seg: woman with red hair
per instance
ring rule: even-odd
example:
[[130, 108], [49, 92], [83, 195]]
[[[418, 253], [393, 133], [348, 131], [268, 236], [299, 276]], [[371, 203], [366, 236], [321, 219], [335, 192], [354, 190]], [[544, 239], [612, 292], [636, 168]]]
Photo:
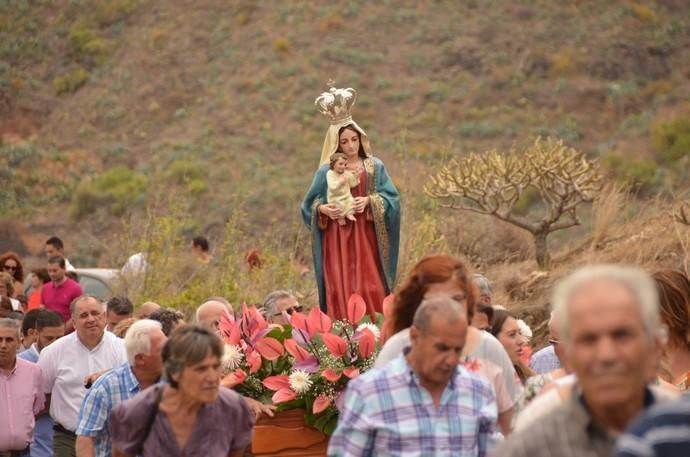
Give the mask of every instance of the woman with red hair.
[[[425, 257], [415, 265], [397, 292], [385, 325], [392, 336], [387, 340], [376, 361], [375, 366], [379, 367], [403, 353], [404, 349], [410, 345], [409, 328], [412, 324], [415, 312], [425, 298], [439, 294], [446, 294], [467, 308], [467, 324], [471, 323], [478, 294], [466, 265], [460, 258], [445, 254], [436, 254]], [[488, 333], [469, 326], [463, 353], [463, 365], [471, 371], [476, 372], [491, 382], [495, 390], [499, 412], [498, 422], [504, 434], [509, 432], [514, 406], [521, 394], [521, 386], [515, 382], [515, 372], [512, 364], [501, 343]]]

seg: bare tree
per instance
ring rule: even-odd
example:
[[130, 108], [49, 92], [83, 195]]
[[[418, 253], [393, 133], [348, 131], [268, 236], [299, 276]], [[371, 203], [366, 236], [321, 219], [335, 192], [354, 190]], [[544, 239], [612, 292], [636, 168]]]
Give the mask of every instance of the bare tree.
[[[440, 169], [425, 187], [427, 194], [441, 201], [442, 206], [490, 215], [528, 231], [533, 235], [537, 263], [540, 269], [549, 269], [550, 259], [546, 237], [552, 232], [579, 225], [580, 221], [576, 212], [578, 206], [583, 203], [591, 202], [600, 191], [603, 184], [598, 161], [586, 158], [584, 154], [553, 139], [542, 140], [538, 137], [532, 145], [519, 152], [513, 149], [504, 154], [494, 150], [481, 154], [473, 154], [451, 162]], [[543, 206], [541, 218], [517, 215], [516, 206], [527, 191], [537, 192]]]

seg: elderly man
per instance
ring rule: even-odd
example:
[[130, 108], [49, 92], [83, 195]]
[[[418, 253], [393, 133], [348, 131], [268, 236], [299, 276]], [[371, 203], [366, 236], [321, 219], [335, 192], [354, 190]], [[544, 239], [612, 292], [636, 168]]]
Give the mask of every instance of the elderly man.
[[287, 290], [278, 290], [268, 294], [264, 300], [263, 307], [263, 312], [267, 320], [273, 323], [281, 324], [285, 324], [285, 314], [291, 315], [294, 312], [301, 312], [303, 308], [298, 302], [295, 296]]
[[43, 409], [45, 398], [43, 391], [43, 380], [40, 368], [36, 365], [25, 360], [16, 357], [20, 334], [19, 324], [13, 319], [3, 318], [0, 323], [0, 455], [14, 457], [20, 457], [29, 455], [29, 448], [35, 423], [35, 416]]
[[118, 404], [130, 398], [158, 381], [162, 371], [162, 362], [161, 351], [167, 339], [159, 322], [147, 319], [136, 321], [129, 329], [124, 339], [128, 362], [100, 377], [87, 394], [81, 407], [76, 432], [76, 453], [78, 457], [111, 457], [112, 451], [107, 422], [111, 411]]
[[[56, 312], [44, 309], [38, 309], [35, 325], [36, 342], [28, 349], [18, 354], [18, 358], [26, 360], [32, 363], [37, 363], [41, 352], [48, 346], [64, 336], [65, 330], [64, 322], [61, 315]], [[53, 457], [53, 430], [54, 422], [46, 410], [37, 416], [30, 452], [31, 457]], [[43, 391], [43, 385], [40, 390]]]
[[661, 337], [657, 295], [654, 283], [646, 273], [632, 268], [604, 265], [583, 268], [566, 278], [556, 287], [553, 302], [563, 346], [566, 364], [577, 376], [578, 386], [564, 402], [550, 413], [534, 421], [528, 429], [512, 434], [495, 455], [502, 457], [583, 456], [608, 456], [612, 454], [616, 438], [644, 409], [655, 401], [654, 395], [646, 385], [654, 378], [661, 348]]
[[381, 368], [376, 368], [351, 381], [347, 389], [337, 428], [330, 439], [328, 456], [403, 456], [407, 455], [460, 456], [485, 456], [492, 450], [497, 416], [497, 408], [492, 387], [488, 382], [459, 364], [468, 329], [467, 312], [461, 304], [444, 295], [437, 295], [424, 301], [416, 311], [410, 332], [411, 348]]
[[55, 457], [75, 457], [76, 428], [81, 404], [87, 392], [87, 381], [93, 373], [106, 371], [121, 365], [127, 360], [125, 348], [122, 340], [109, 332], [105, 332], [106, 321], [104, 305], [92, 296], [83, 296], [74, 300], [71, 305], [71, 315], [76, 331], [62, 338], [43, 350], [40, 354], [38, 363], [43, 371], [46, 393], [50, 393], [50, 414], [55, 422], [53, 447]]
[[196, 309], [196, 322], [214, 331], [218, 334], [219, 332], [219, 325], [221, 318], [224, 314], [231, 313], [232, 309], [230, 303], [225, 299], [221, 297], [210, 297]]
[[548, 373], [561, 367], [559, 358], [555, 351], [556, 347], [559, 343], [553, 312], [552, 312], [548, 323], [548, 327], [550, 336], [549, 341], [549, 345], [534, 353], [530, 359], [530, 367], [539, 374]]

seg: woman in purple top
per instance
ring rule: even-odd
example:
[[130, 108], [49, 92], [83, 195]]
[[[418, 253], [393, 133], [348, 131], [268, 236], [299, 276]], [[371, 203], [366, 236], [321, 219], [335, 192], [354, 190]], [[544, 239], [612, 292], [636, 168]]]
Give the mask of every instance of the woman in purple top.
[[173, 331], [162, 352], [165, 375], [169, 383], [156, 385], [143, 391], [133, 398], [118, 405], [111, 414], [109, 424], [114, 457], [130, 456], [205, 457], [240, 457], [252, 438], [252, 415], [245, 401], [235, 392], [220, 386], [220, 361], [223, 351], [221, 340], [203, 327], [189, 325]]

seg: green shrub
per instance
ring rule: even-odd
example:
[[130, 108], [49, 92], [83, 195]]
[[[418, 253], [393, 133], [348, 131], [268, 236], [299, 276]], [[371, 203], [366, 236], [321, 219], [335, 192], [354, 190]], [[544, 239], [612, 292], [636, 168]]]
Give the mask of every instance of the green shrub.
[[74, 218], [79, 219], [91, 212], [103, 207], [107, 208], [110, 213], [117, 216], [124, 214], [126, 210], [143, 197], [148, 183], [146, 176], [130, 170], [122, 165], [109, 170], [92, 181], [84, 181], [79, 185], [74, 193], [71, 204], [71, 213]]
[[124, 19], [138, 7], [138, 0], [97, 0], [93, 7], [93, 15], [95, 20], [102, 26], [108, 26]]
[[53, 79], [53, 86], [57, 94], [69, 93], [74, 92], [84, 85], [90, 77], [90, 73], [79, 65], [68, 72]]
[[69, 39], [75, 53], [76, 60], [85, 65], [92, 67], [101, 64], [109, 52], [109, 45], [107, 41], [97, 35], [97, 31], [89, 26], [89, 22], [85, 20], [80, 20], [70, 27], [69, 34]]
[[167, 171], [167, 175], [177, 184], [185, 184], [187, 181], [201, 178], [202, 174], [201, 167], [196, 162], [186, 159], [177, 159], [170, 164]]
[[659, 185], [661, 180], [659, 173], [659, 167], [655, 160], [647, 159], [631, 159], [619, 153], [612, 153], [603, 158], [604, 166], [613, 174], [617, 181], [623, 184], [630, 185], [632, 190], [650, 191]]
[[668, 162], [675, 162], [685, 157], [690, 157], [690, 118], [680, 118], [668, 123], [662, 123], [653, 127], [653, 136], [655, 144], [662, 155], [663, 159]]

